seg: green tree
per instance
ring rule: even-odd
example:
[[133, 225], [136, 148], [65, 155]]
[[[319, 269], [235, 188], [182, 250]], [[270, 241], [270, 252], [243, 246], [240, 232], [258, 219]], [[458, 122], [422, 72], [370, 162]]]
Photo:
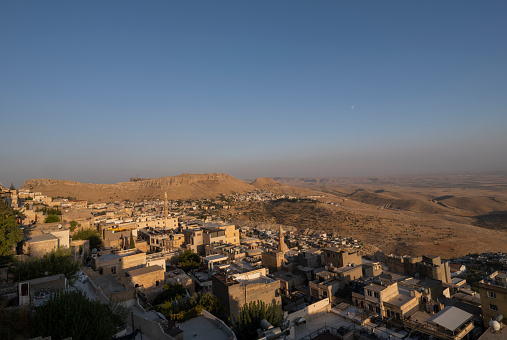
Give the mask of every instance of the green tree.
[[181, 298], [177, 296], [171, 300], [167, 300], [162, 304], [155, 308], [164, 315], [168, 319], [174, 320], [179, 322], [183, 322], [200, 314], [203, 309], [223, 320], [227, 320], [223, 309], [216, 296], [209, 293], [195, 293], [189, 298]]
[[128, 314], [127, 310], [117, 305], [106, 305], [99, 302], [88, 299], [83, 292], [71, 291], [62, 293], [50, 300], [47, 304], [36, 309], [32, 322], [33, 336], [50, 336], [54, 339], [62, 339], [70, 337], [74, 340], [87, 339], [112, 339], [115, 334], [126, 325], [124, 321]]
[[200, 256], [189, 249], [188, 249], [178, 256], [177, 261], [177, 265], [181, 268], [186, 272], [193, 269], [199, 268], [200, 264], [201, 264], [201, 260]]
[[57, 215], [52, 215], [54, 214], [50, 215], [49, 215], [45, 218], [44, 223], [50, 223], [59, 222], [60, 220], [59, 216]]
[[78, 224], [75, 220], [71, 220], [69, 224], [70, 224], [69, 230], [71, 231], [69, 232], [74, 232]]
[[83, 229], [75, 233], [72, 237], [75, 240], [88, 240], [90, 249], [95, 249], [93, 248], [99, 249], [101, 248], [103, 244], [102, 239], [100, 234], [97, 230], [91, 229]]
[[0, 199], [0, 262], [3, 262], [9, 259], [13, 254], [13, 248], [22, 240], [23, 236], [22, 232], [17, 223], [18, 213], [13, 210], [5, 205], [4, 201]]
[[170, 283], [171, 284], [166, 284], [163, 291], [155, 298], [153, 304], [156, 305], [161, 304], [167, 301], [172, 301], [176, 299], [178, 300], [182, 298], [182, 297], [186, 295], [186, 291], [184, 287], [182, 286], [183, 285]]
[[272, 326], [282, 328], [285, 322], [284, 315], [282, 310], [279, 304], [267, 304], [262, 301], [259, 300], [248, 303], [241, 307], [239, 315], [234, 325], [234, 331], [238, 339], [243, 340], [252, 340], [257, 339], [257, 329], [260, 328], [260, 324], [261, 320], [266, 319]]
[[132, 232], [130, 232], [130, 238], [129, 245], [129, 249], [134, 249], [135, 247], [135, 243]]
[[15, 279], [20, 280], [31, 280], [31, 279], [59, 274], [64, 274], [70, 284], [73, 284], [77, 278], [77, 274], [80, 269], [80, 265], [79, 261], [76, 261], [71, 253], [70, 249], [65, 249], [61, 247], [43, 256], [42, 258], [34, 258], [24, 262], [19, 261], [15, 261], [10, 270], [14, 275]]

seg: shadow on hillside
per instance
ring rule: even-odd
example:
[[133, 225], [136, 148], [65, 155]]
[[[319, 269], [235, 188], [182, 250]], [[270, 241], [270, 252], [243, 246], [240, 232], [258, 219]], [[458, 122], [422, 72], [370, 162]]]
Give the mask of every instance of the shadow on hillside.
[[452, 195], [446, 195], [438, 197], [437, 197], [432, 200], [436, 201], [440, 201], [452, 198], [455, 196]]
[[487, 214], [479, 215], [474, 217], [476, 220], [475, 225], [482, 228], [498, 230], [507, 230], [507, 211], [494, 211]]

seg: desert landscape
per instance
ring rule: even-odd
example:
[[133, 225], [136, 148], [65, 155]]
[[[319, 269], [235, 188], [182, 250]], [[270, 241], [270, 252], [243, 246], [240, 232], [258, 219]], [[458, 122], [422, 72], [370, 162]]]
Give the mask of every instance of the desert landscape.
[[230, 210], [219, 210], [215, 214], [236, 223], [284, 225], [302, 230], [306, 229], [330, 232], [359, 239], [364, 243], [387, 254], [410, 255], [433, 254], [448, 258], [473, 253], [507, 251], [507, 176], [503, 174], [487, 175], [424, 176], [325, 178], [260, 178], [250, 183], [225, 174], [205, 174], [197, 175], [185, 174], [177, 176], [148, 179], [140, 179], [114, 184], [90, 184], [50, 179], [27, 180], [23, 187], [53, 197], [71, 197], [92, 202], [106, 202], [122, 200], [140, 201], [146, 199], [161, 199], [166, 191], [170, 199], [212, 199], [223, 195], [240, 194], [260, 190], [269, 191], [275, 194], [301, 198], [297, 200], [285, 200], [258, 202], [234, 202]]

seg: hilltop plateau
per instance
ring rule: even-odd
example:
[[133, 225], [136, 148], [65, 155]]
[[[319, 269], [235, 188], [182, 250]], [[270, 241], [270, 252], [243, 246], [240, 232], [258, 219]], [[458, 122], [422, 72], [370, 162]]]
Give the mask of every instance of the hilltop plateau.
[[[144, 199], [155, 198], [163, 198], [166, 191], [170, 200], [185, 199], [192, 199], [215, 198], [222, 194], [228, 195], [234, 193], [241, 194], [258, 190], [271, 190], [267, 180], [258, 179], [251, 184], [247, 182], [223, 173], [211, 173], [209, 174], [186, 174], [149, 179], [135, 178], [128, 182], [122, 182], [114, 184], [96, 184], [54, 179], [38, 179], [28, 180], [24, 182], [23, 188], [53, 197], [74, 197], [80, 200], [86, 200], [92, 202], [106, 202], [122, 200], [140, 201]], [[272, 192], [288, 195], [304, 195], [314, 192], [307, 189], [301, 189], [278, 183], [278, 187], [273, 188]]]

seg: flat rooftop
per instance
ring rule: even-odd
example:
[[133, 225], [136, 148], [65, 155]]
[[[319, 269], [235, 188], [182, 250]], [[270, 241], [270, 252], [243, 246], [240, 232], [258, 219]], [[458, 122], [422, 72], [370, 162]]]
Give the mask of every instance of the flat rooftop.
[[114, 259], [118, 259], [123, 257], [137, 254], [136, 250], [131, 252], [125, 253], [111, 253], [100, 255], [98, 258], [99, 261], [106, 261]]
[[413, 299], [417, 299], [416, 298], [406, 294], [399, 294], [384, 302], [392, 305], [401, 307], [402, 306]]
[[42, 234], [37, 236], [31, 237], [28, 241], [31, 243], [42, 242], [52, 240], [58, 240], [58, 237], [55, 236], [51, 234]]
[[183, 332], [183, 340], [207, 340], [211, 339], [216, 340], [229, 340], [230, 338], [228, 334], [224, 329], [220, 328], [215, 321], [205, 317], [201, 315], [178, 325]]
[[144, 275], [145, 274], [158, 271], [163, 271], [163, 269], [161, 266], [157, 265], [152, 265], [154, 266], [150, 266], [136, 269], [129, 271], [128, 272], [129, 275], [132, 276]]
[[112, 293], [124, 291], [126, 289], [110, 274], [106, 275], [98, 276], [89, 276], [89, 278], [98, 288], [102, 287], [104, 290], [104, 294], [108, 295]]
[[214, 254], [216, 255], [212, 255], [201, 258], [205, 261], [212, 262], [216, 261], [227, 260], [228, 258], [229, 257], [219, 254]]
[[376, 284], [372, 284], [364, 287], [368, 289], [366, 290], [370, 290], [373, 291], [378, 292], [382, 291], [388, 287]]

